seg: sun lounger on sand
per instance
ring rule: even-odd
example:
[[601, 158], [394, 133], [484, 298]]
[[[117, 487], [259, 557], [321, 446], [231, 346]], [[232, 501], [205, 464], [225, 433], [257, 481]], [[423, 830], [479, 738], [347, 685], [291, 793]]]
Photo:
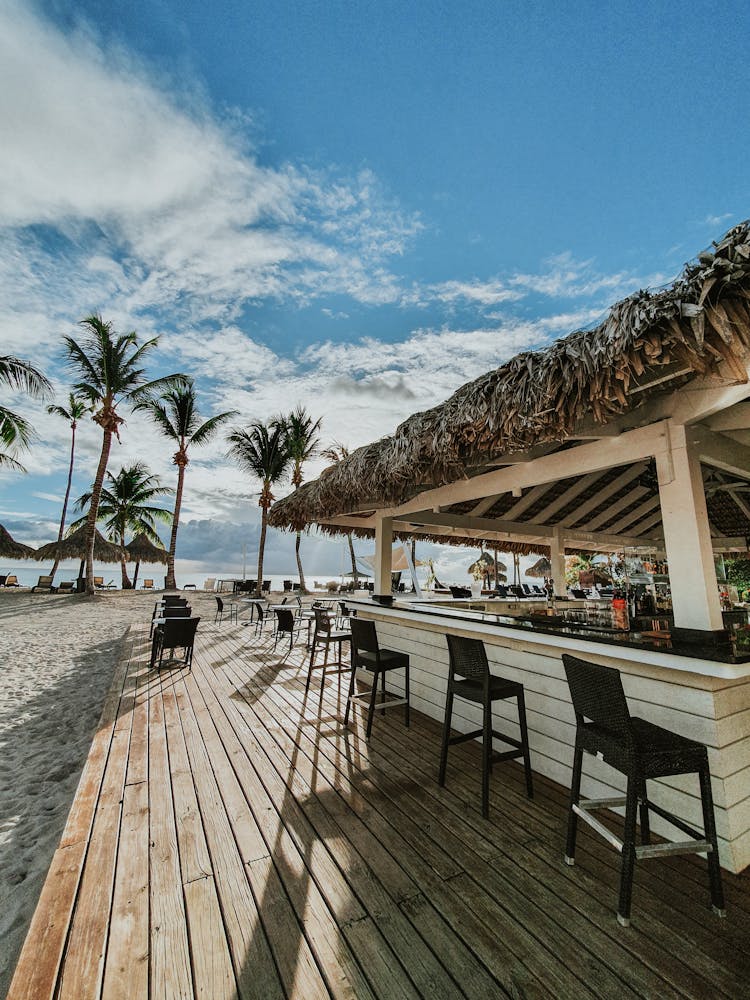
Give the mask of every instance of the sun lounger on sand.
[[40, 576], [36, 585], [31, 588], [31, 593], [43, 591], [49, 593], [55, 593], [57, 588], [52, 585], [53, 576]]

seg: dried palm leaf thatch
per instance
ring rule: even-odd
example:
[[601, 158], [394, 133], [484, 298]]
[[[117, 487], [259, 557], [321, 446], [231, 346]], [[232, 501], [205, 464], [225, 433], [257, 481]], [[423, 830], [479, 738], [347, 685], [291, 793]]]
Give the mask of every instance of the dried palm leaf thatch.
[[409, 416], [392, 435], [359, 449], [271, 508], [269, 524], [296, 529], [314, 521], [353, 510], [398, 505], [422, 490], [456, 481], [487, 463], [544, 442], [563, 441], [584, 416], [602, 423], [641, 404], [651, 394], [647, 384], [660, 369], [674, 375], [673, 388], [693, 377], [716, 371], [721, 364], [732, 379], [748, 381], [745, 361], [750, 342], [750, 220], [736, 226], [688, 265], [670, 286], [656, 291], [640, 290], [614, 305], [596, 328], [576, 331], [541, 351], [521, 353], [457, 390], [448, 400], [430, 410]]
[[526, 575], [535, 578], [546, 578], [551, 577], [552, 573], [551, 561], [546, 557], [542, 557], [529, 568], [525, 570]]
[[[36, 550], [34, 558], [40, 561], [74, 559], [83, 559], [86, 555], [86, 525], [84, 525], [60, 541], [49, 543]], [[94, 558], [97, 562], [110, 563], [120, 562], [124, 554], [126, 561], [129, 557], [128, 552], [118, 545], [107, 541], [96, 529], [94, 547]]]
[[156, 545], [144, 534], [140, 533], [133, 538], [130, 542], [126, 544], [125, 548], [129, 554], [131, 560], [152, 564], [157, 563], [162, 563], [166, 564], [168, 561], [168, 552], [161, 546]]
[[0, 556], [7, 559], [24, 559], [33, 557], [35, 551], [32, 547], [16, 541], [10, 534], [4, 526], [0, 525]]

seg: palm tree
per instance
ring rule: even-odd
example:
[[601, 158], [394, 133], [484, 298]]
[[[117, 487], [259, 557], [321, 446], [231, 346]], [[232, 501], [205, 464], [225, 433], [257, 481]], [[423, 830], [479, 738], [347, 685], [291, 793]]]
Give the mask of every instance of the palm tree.
[[[303, 481], [302, 470], [302, 464], [311, 458], [316, 453], [319, 443], [318, 432], [321, 426], [322, 420], [314, 421], [303, 407], [299, 406], [284, 419], [286, 446], [293, 465], [291, 481], [296, 491]], [[295, 551], [301, 591], [306, 593], [306, 588], [300, 555], [301, 531], [297, 530], [296, 534]]]
[[[58, 542], [62, 541], [64, 534], [67, 509], [71, 487], [74, 464], [75, 446], [77, 423], [90, 408], [83, 400], [79, 399], [71, 391], [67, 408], [60, 405], [51, 405], [47, 406], [47, 412], [61, 417], [69, 422], [71, 430], [71, 444], [69, 470], [58, 536]], [[50, 572], [50, 579], [53, 579], [58, 567], [60, 560], [56, 558]]]
[[119, 427], [125, 420], [116, 410], [122, 402], [135, 404], [186, 381], [184, 375], [171, 375], [149, 382], [145, 380], [142, 362], [158, 343], [158, 337], [140, 343], [136, 333], [116, 334], [111, 323], [94, 314], [80, 321], [85, 333], [81, 344], [71, 337], [64, 337], [68, 365], [81, 379], [72, 386], [75, 392], [87, 401], [94, 411], [93, 419], [103, 430], [102, 448], [91, 494], [91, 501], [87, 520], [86, 591], [92, 596], [95, 592], [93, 577], [93, 549], [99, 502], [110, 453], [113, 434], [119, 438]]
[[[170, 523], [172, 516], [168, 511], [150, 504], [157, 496], [173, 493], [172, 489], [161, 485], [157, 476], [150, 473], [144, 464], [136, 463], [131, 466], [122, 468], [116, 476], [106, 471], [107, 485], [102, 486], [98, 511], [98, 520], [106, 521], [105, 526], [109, 539], [124, 547], [127, 531], [134, 535], [143, 534], [155, 543], [160, 542], [155, 522]], [[132, 585], [127, 573], [126, 560], [124, 555], [121, 560], [122, 580], [122, 590], [131, 589]], [[78, 509], [83, 510], [91, 501], [93, 490], [83, 494], [76, 502]], [[70, 526], [74, 529], [87, 523], [87, 516]]]
[[288, 469], [290, 458], [286, 445], [284, 422], [282, 418], [274, 418], [267, 425], [260, 421], [252, 422], [247, 429], [235, 429], [229, 435], [230, 448], [228, 455], [236, 461], [242, 469], [262, 482], [262, 488], [259, 499], [261, 510], [261, 531], [259, 543], [257, 582], [259, 591], [262, 585], [263, 573], [263, 561], [268, 511], [274, 499], [270, 488], [282, 479]]
[[[51, 385], [45, 376], [28, 362], [11, 356], [0, 356], [0, 383], [14, 390], [24, 391], [34, 398], [42, 399], [51, 392]], [[28, 448], [34, 430], [26, 419], [0, 404], [0, 445], [3, 449]], [[7, 450], [0, 450], [0, 467], [6, 466], [24, 472], [24, 468]]]
[[236, 415], [238, 411], [227, 411], [202, 422], [196, 406], [196, 392], [192, 379], [187, 379], [184, 385], [171, 388], [158, 399], [149, 400], [137, 405], [135, 409], [143, 409], [167, 438], [178, 445], [173, 460], [178, 469], [178, 477], [165, 582], [166, 588], [175, 588], [175, 553], [186, 466], [189, 462], [187, 450], [191, 444], [199, 446], [209, 441], [223, 423]]
[[[350, 453], [349, 447], [340, 442], [333, 442], [329, 447], [321, 452], [322, 457], [334, 463], [338, 462], [348, 457]], [[356, 564], [356, 558], [354, 550], [352, 531], [350, 530], [346, 532], [348, 541], [352, 568], [352, 575], [355, 589], [358, 589], [359, 576]]]

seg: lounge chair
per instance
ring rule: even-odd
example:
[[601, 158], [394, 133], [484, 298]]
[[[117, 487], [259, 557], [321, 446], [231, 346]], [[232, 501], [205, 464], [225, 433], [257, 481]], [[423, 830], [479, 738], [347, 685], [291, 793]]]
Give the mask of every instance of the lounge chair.
[[76, 581], [62, 581], [57, 588], [57, 592], [60, 594], [71, 594], [76, 592]]
[[20, 585], [18, 581], [17, 576], [11, 574], [6, 577], [4, 585], [6, 588], [13, 587], [19, 587]]
[[154, 588], [154, 579], [144, 579], [142, 583], [142, 589], [153, 590]]
[[43, 591], [49, 593], [55, 593], [57, 589], [52, 584], [53, 576], [42, 575], [40, 576], [36, 585], [31, 588], [31, 593], [34, 593], [38, 591]]

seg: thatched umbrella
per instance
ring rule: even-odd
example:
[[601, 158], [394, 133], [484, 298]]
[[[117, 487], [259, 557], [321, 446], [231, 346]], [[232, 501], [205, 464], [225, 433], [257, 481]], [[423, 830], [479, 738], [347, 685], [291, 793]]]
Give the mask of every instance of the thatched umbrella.
[[[41, 561], [73, 559], [77, 558], [84, 561], [86, 557], [86, 525], [84, 525], [60, 541], [52, 542], [40, 547], [34, 554], [34, 558]], [[94, 561], [108, 563], [120, 563], [124, 557], [127, 561], [128, 554], [122, 547], [108, 541], [96, 529], [94, 544]], [[83, 576], [83, 562], [78, 576]]]
[[133, 579], [133, 589], [136, 588], [140, 562], [150, 563], [167, 563], [169, 558], [167, 550], [154, 544], [145, 534], [139, 533], [124, 547], [136, 564]]
[[0, 524], [0, 556], [9, 559], [24, 559], [33, 557], [36, 552], [33, 548], [22, 543], [15, 541], [7, 530]]
[[542, 557], [529, 568], [525, 572], [527, 576], [535, 578], [550, 578], [552, 575], [552, 567], [549, 559], [545, 557]]

